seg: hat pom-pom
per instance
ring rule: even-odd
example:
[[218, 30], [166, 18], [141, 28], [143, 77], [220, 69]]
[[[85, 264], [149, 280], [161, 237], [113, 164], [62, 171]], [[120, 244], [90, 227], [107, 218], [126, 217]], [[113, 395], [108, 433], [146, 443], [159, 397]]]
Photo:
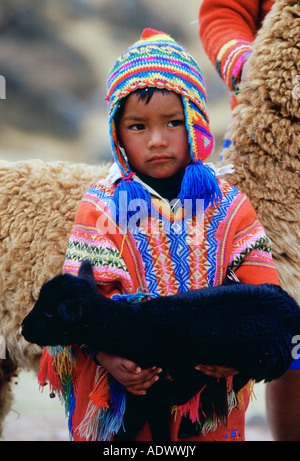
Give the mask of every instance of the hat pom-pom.
[[197, 209], [197, 200], [203, 200], [204, 208], [205, 209], [209, 206], [215, 206], [218, 201], [222, 198], [222, 194], [214, 170], [199, 161], [191, 164], [187, 166], [182, 182], [180, 194], [177, 196], [183, 203], [185, 199], [192, 199], [192, 212], [194, 216]]
[[133, 227], [136, 231], [137, 221], [149, 215], [151, 211], [151, 197], [149, 192], [143, 185], [136, 181], [132, 180], [131, 175], [128, 177], [124, 177], [117, 186], [112, 199], [115, 205], [115, 214], [116, 222], [119, 227], [121, 232], [125, 232], [128, 226], [129, 231], [133, 231]]

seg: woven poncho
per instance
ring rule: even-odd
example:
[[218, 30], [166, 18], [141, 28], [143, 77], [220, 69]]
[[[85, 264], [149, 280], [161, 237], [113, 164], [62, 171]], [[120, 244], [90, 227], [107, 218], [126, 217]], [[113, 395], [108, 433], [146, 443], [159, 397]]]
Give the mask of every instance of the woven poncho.
[[[198, 225], [194, 228], [190, 220], [184, 233], [177, 233], [178, 226], [184, 222], [181, 211], [174, 214], [161, 199], [152, 196], [153, 203], [159, 212], [152, 222], [151, 232], [147, 231], [147, 223], [143, 221], [140, 233], [134, 234], [108, 233], [104, 230], [112, 224], [110, 212], [104, 202], [114, 194], [115, 186], [108, 180], [102, 180], [93, 186], [85, 195], [79, 207], [67, 250], [64, 271], [76, 275], [83, 260], [88, 259], [92, 262], [100, 291], [108, 296], [118, 294], [129, 296], [145, 292], [154, 296], [174, 294], [188, 290], [221, 284], [228, 269], [233, 270], [241, 281], [248, 283], [278, 283], [276, 271], [271, 255], [271, 245], [247, 198], [235, 188], [220, 180], [223, 199], [217, 206], [208, 208], [198, 219]], [[108, 375], [105, 369], [96, 365], [88, 355], [78, 347], [66, 348], [47, 348], [42, 361], [39, 378], [42, 386], [48, 378], [52, 390], [58, 393], [65, 402], [70, 424], [70, 433], [74, 440], [110, 440], [121, 426], [126, 404], [124, 389]], [[229, 379], [228, 386], [228, 398], [231, 411], [228, 420], [228, 427], [211, 420], [205, 421], [196, 440], [230, 440], [243, 439], [244, 413], [249, 397], [249, 389], [244, 389], [236, 396], [232, 394]], [[177, 440], [178, 428], [182, 415], [188, 415], [196, 424], [200, 393], [184, 406], [170, 409], [176, 417], [171, 424], [171, 440]], [[141, 440], [149, 440], [149, 434], [142, 433]], [[169, 231], [165, 230], [166, 220], [170, 225]]]

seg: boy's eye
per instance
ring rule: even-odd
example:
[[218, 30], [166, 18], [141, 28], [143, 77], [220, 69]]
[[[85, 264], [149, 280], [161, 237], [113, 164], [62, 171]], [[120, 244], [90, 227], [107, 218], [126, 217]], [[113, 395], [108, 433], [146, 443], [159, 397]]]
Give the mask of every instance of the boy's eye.
[[168, 126], [172, 127], [176, 127], [180, 126], [185, 122], [182, 120], [173, 120], [169, 122], [168, 125]]
[[144, 129], [146, 127], [143, 124], [139, 123], [132, 125], [130, 127], [131, 130], [136, 131], [140, 131]]

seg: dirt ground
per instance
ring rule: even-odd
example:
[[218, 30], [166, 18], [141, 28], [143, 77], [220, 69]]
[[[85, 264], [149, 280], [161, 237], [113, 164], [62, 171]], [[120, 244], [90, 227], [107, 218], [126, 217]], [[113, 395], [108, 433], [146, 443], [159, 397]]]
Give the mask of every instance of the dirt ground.
[[[57, 398], [50, 399], [47, 392], [40, 393], [38, 387], [35, 376], [30, 373], [22, 373], [14, 387], [15, 398], [15, 402], [11, 411], [6, 419], [2, 441], [68, 441], [69, 439], [67, 428], [67, 423], [62, 405]], [[265, 416], [264, 386], [258, 383], [255, 387], [256, 399], [253, 399], [247, 412], [246, 423], [246, 441], [272, 441], [272, 437]]]

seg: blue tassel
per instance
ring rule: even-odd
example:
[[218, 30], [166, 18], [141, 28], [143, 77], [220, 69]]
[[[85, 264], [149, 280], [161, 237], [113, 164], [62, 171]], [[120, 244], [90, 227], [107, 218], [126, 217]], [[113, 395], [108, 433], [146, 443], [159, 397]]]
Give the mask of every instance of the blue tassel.
[[69, 407], [67, 412], [68, 416], [68, 427], [71, 440], [72, 440], [73, 436], [73, 423], [72, 419], [75, 408], [76, 402], [76, 400], [74, 392], [73, 385], [71, 385], [69, 399]]
[[118, 300], [116, 301], [135, 303], [140, 303], [144, 300], [149, 298], [150, 296], [150, 294], [140, 290], [139, 288], [136, 293], [121, 294], [117, 294], [112, 297], [113, 300]]
[[111, 401], [110, 408], [104, 411], [100, 417], [100, 423], [98, 429], [98, 435], [97, 439], [100, 441], [105, 441], [110, 440], [112, 436], [116, 434], [120, 429], [123, 424], [123, 420], [125, 411], [126, 403], [126, 393], [125, 388], [121, 385], [113, 378], [110, 385]]
[[183, 204], [185, 199], [192, 199], [192, 214], [194, 215], [197, 210], [197, 200], [203, 200], [204, 208], [205, 209], [209, 206], [215, 206], [218, 201], [222, 199], [222, 194], [216, 177], [214, 171], [209, 167], [204, 165], [200, 161], [187, 166], [182, 182], [180, 194], [177, 196]]
[[[132, 173], [128, 177], [124, 177], [117, 186], [112, 199], [115, 205], [116, 215], [116, 222], [119, 226], [121, 231], [125, 232], [128, 224], [130, 228], [131, 227], [135, 227], [138, 215], [142, 219], [150, 214], [151, 210], [151, 196], [148, 190], [140, 183], [131, 179]], [[130, 220], [135, 214], [135, 218], [132, 222], [132, 226], [130, 224]]]
[[114, 379], [112, 379], [110, 386], [111, 402], [111, 406], [115, 414], [119, 421], [122, 421], [125, 412], [126, 402], [126, 393], [125, 389], [119, 382]]

